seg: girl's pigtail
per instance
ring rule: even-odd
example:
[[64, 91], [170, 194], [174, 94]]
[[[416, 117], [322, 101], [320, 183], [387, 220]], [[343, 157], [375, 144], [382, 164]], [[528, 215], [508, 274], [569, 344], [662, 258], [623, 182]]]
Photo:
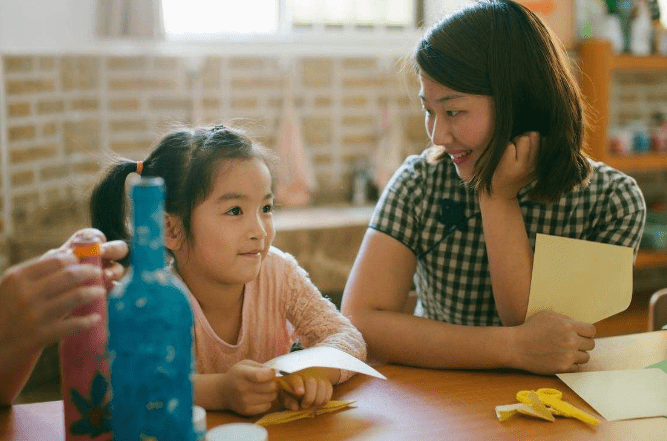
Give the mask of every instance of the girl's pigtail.
[[128, 175], [137, 170], [137, 162], [122, 159], [108, 169], [106, 173], [93, 189], [90, 201], [90, 214], [92, 227], [96, 228], [103, 232], [108, 240], [124, 240], [129, 244], [130, 237], [127, 226], [126, 211], [126, 197], [125, 182]]

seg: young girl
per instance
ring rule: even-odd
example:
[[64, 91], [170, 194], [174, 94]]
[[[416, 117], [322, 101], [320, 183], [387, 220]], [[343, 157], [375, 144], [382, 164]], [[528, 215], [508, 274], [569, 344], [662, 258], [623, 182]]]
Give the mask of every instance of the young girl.
[[[165, 221], [166, 246], [173, 258], [172, 269], [186, 284], [195, 315], [196, 373], [194, 377], [194, 395], [196, 403], [208, 409], [229, 409], [244, 415], [255, 415], [269, 410], [279, 394], [274, 371], [260, 364], [288, 352], [297, 336], [303, 346], [324, 345], [341, 349], [364, 361], [367, 352], [361, 334], [324, 298], [292, 256], [271, 246], [275, 233], [272, 216], [274, 205], [270, 167], [273, 160], [268, 150], [254, 143], [239, 131], [221, 126], [177, 131], [166, 136], [144, 162], [117, 160], [94, 190], [91, 201], [92, 223], [110, 238], [127, 240], [124, 182], [129, 173], [163, 177], [166, 186]], [[349, 378], [352, 373], [335, 369], [309, 369], [284, 377], [299, 396], [298, 400], [280, 392], [280, 402], [290, 410], [320, 406], [331, 400], [332, 386]]]
[[[536, 233], [541, 233], [633, 247], [636, 253], [645, 221], [645, 201], [634, 179], [583, 155], [584, 105], [561, 44], [537, 16], [514, 1], [483, 0], [467, 6], [436, 23], [422, 38], [412, 58], [421, 84], [419, 95], [425, 114], [425, 126], [433, 146], [420, 155], [408, 157], [382, 193], [345, 289], [342, 310], [362, 332], [372, 354], [380, 359], [419, 366], [447, 368], [517, 368], [539, 373], [575, 371], [590, 358], [588, 353], [594, 346], [595, 326], [545, 311], [526, 319]], [[413, 281], [423, 309], [423, 317], [401, 314]]]

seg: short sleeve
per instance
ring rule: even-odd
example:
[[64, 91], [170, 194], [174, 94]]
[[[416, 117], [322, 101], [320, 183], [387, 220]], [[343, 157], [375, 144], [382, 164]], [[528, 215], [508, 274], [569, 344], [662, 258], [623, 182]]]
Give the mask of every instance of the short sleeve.
[[642, 235], [646, 218], [646, 204], [642, 193], [634, 179], [619, 172], [606, 187], [602, 205], [600, 218], [596, 223], [590, 234], [589, 240], [611, 244], [632, 247], [636, 256]]
[[425, 157], [412, 155], [408, 157], [394, 174], [383, 191], [376, 206], [368, 227], [386, 234], [407, 246], [413, 253], [417, 254], [420, 247], [420, 220], [418, 208], [422, 202], [425, 189]]

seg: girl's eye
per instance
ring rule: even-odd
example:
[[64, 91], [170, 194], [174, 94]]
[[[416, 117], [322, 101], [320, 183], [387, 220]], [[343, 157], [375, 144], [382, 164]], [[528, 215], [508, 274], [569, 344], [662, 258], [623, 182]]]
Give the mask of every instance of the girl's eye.
[[265, 205], [262, 209], [263, 213], [271, 213], [273, 210], [273, 205], [269, 204], [267, 205]]
[[430, 115], [432, 114], [432, 111], [428, 109], [424, 108], [422, 108], [422, 110], [425, 114]]
[[446, 111], [446, 114], [451, 117], [453, 117], [459, 114], [461, 112], [459, 111]]
[[226, 214], [229, 214], [235, 216], [242, 214], [241, 208], [237, 206], [238, 207], [234, 207], [227, 211]]

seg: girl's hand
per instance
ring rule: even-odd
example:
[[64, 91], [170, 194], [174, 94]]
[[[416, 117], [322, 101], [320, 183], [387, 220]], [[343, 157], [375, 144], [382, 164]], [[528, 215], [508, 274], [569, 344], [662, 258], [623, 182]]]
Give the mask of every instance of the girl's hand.
[[333, 389], [332, 383], [325, 369], [317, 368], [308, 368], [281, 378], [288, 383], [299, 398], [294, 397], [284, 391], [280, 391], [280, 399], [285, 408], [292, 410], [315, 408], [321, 407], [331, 400]]
[[128, 252], [128, 245], [123, 241], [119, 240], [107, 242], [104, 234], [99, 230], [92, 228], [87, 228], [76, 231], [59, 249], [46, 252], [45, 257], [55, 252], [74, 249], [72, 244], [84, 237], [89, 238], [97, 238], [101, 244], [101, 248], [103, 261], [103, 276], [107, 292], [111, 290], [124, 274], [125, 270], [117, 261], [125, 257]]
[[529, 318], [524, 324], [512, 328], [515, 332], [512, 341], [515, 355], [513, 367], [541, 374], [550, 374], [579, 371], [581, 365], [589, 361], [590, 357], [588, 351], [592, 350], [595, 346], [594, 338], [596, 330], [594, 325], [573, 320], [566, 316], [548, 311], [542, 311]]
[[268, 411], [271, 407], [273, 401], [278, 397], [278, 387], [274, 380], [276, 375], [274, 370], [254, 361], [244, 360], [233, 365], [223, 378], [220, 391], [225, 403], [224, 407], [242, 415], [249, 416], [256, 415]]
[[495, 198], [512, 199], [516, 198], [520, 189], [532, 181], [535, 177], [536, 164], [537, 154], [540, 142], [540, 136], [538, 132], [529, 132], [515, 138], [512, 142], [507, 145], [503, 154], [494, 173], [492, 181], [492, 192], [491, 197]]

